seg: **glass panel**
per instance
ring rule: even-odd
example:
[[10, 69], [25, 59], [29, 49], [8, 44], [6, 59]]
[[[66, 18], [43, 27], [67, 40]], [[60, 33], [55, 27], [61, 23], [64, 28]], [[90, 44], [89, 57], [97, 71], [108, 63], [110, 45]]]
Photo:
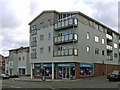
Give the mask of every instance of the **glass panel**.
[[64, 21], [62, 21], [62, 27], [64, 27]]
[[64, 41], [64, 37], [66, 36], [62, 36], [62, 43]]
[[77, 34], [74, 34], [74, 39], [77, 40]]
[[77, 49], [74, 49], [74, 55], [77, 55]]
[[77, 19], [74, 19], [74, 24], [77, 25]]
[[69, 19], [69, 25], [72, 25], [73, 23], [73, 19]]
[[69, 49], [69, 55], [72, 55], [73, 53], [73, 49]]
[[58, 77], [62, 77], [62, 67], [59, 67], [58, 70]]
[[69, 40], [72, 40], [73, 38], [73, 34], [69, 34]]
[[63, 49], [62, 52], [62, 56], [66, 55], [65, 54]]
[[61, 54], [60, 55], [61, 51], [58, 51], [58, 56], [62, 55]]
[[58, 37], [58, 42], [62, 41], [61, 40], [61, 37]]
[[62, 27], [61, 26], [61, 22], [58, 23], [58, 28]]
[[66, 26], [68, 26], [68, 20], [66, 20], [65, 23]]
[[55, 37], [55, 42], [57, 42], [57, 37]]
[[68, 55], [68, 49], [65, 50], [65, 55]]
[[65, 38], [66, 42], [68, 39], [68, 35], [66, 35]]

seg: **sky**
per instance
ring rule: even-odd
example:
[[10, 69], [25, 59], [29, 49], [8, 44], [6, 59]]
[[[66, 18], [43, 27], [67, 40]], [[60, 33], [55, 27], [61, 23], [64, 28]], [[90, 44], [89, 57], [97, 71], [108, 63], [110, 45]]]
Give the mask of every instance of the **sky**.
[[19, 48], [22, 46], [27, 47], [25, 46], [29, 46], [29, 27], [28, 23], [30, 22], [38, 15], [43, 11], [46, 10], [55, 10], [59, 12], [75, 11], [79, 11], [87, 15], [109, 27], [118, 32], [118, 1], [120, 0], [0, 0], [0, 39], [0, 54], [7, 56], [9, 55], [9, 51], [8, 50]]

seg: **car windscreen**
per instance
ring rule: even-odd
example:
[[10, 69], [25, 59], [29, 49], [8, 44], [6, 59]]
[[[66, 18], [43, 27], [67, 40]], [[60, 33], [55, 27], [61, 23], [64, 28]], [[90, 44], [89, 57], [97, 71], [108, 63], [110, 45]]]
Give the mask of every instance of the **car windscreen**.
[[119, 71], [114, 71], [110, 74], [119, 74]]

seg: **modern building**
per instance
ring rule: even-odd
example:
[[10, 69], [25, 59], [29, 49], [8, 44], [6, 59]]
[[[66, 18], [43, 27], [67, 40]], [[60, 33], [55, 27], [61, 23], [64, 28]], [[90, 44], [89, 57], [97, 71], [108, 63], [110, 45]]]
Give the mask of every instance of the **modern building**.
[[120, 0], [118, 3], [118, 31], [120, 34]]
[[3, 73], [4, 75], [5, 71], [5, 57], [4, 56], [0, 54], [0, 73]]
[[42, 78], [42, 76], [45, 76], [45, 78], [60, 79], [75, 79], [93, 76], [104, 75], [112, 71], [113, 70], [120, 70], [119, 47], [120, 41], [119, 43], [120, 38], [120, 34], [114, 31], [108, 27], [97, 21], [89, 17], [82, 13], [77, 11], [69, 12], [59, 12], [52, 10], [48, 10], [50, 11], [44, 11], [41, 13], [29, 23], [30, 27], [30, 53], [31, 73], [31, 79], [32, 77], [32, 70], [34, 66], [34, 78]]
[[29, 55], [29, 47], [19, 47], [21, 48], [9, 50], [8, 66], [9, 67], [8, 70], [10, 71], [8, 71], [10, 75], [30, 75], [30, 70]]

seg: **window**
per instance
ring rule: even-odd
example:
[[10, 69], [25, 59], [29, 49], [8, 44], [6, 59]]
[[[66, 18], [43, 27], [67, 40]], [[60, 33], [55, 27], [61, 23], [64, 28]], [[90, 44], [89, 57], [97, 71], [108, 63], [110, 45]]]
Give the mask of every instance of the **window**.
[[52, 47], [48, 46], [48, 52], [51, 52], [51, 48]]
[[99, 42], [99, 37], [97, 36], [95, 36], [95, 42]]
[[44, 24], [42, 21], [40, 24], [40, 29], [43, 28]]
[[25, 57], [23, 57], [23, 60], [25, 60]]
[[40, 48], [40, 53], [43, 53], [44, 52], [44, 48], [42, 48], [44, 47]]
[[40, 39], [41, 41], [44, 40], [44, 35], [40, 35]]
[[21, 57], [19, 57], [19, 62], [21, 59]]
[[87, 51], [88, 53], [90, 51], [90, 47], [88, 45], [86, 49]]
[[114, 48], [118, 48], [118, 47], [117, 43], [114, 43]]
[[105, 50], [102, 50], [102, 55], [105, 55]]
[[87, 39], [90, 39], [90, 35], [88, 31], [87, 34]]
[[98, 24], [97, 23], [96, 26], [95, 24], [97, 31], [99, 28]]
[[117, 58], [117, 53], [114, 53], [114, 57]]
[[51, 39], [51, 33], [48, 33], [48, 39]]
[[105, 39], [102, 39], [102, 44], [105, 44]]
[[99, 49], [97, 47], [95, 50], [95, 54], [99, 54]]
[[49, 19], [48, 22], [48, 26], [52, 25], [51, 24], [51, 19]]

